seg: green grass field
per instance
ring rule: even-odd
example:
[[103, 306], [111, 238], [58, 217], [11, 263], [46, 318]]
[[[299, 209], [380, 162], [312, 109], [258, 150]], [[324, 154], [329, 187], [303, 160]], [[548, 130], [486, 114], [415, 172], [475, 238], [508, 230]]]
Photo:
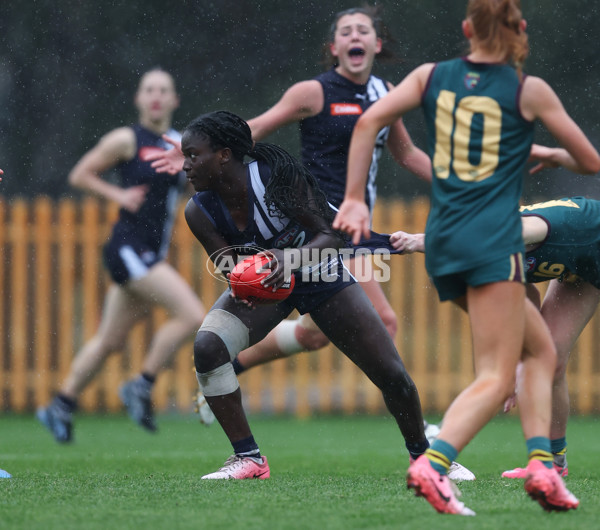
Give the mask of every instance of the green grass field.
[[389, 417], [321, 417], [305, 421], [289, 418], [251, 417], [254, 434], [270, 462], [272, 478], [266, 481], [210, 482], [200, 480], [200, 475], [217, 469], [232, 451], [219, 426], [203, 427], [191, 416], [160, 416], [160, 433], [150, 436], [123, 416], [78, 416], [75, 444], [60, 447], [32, 417], [4, 416], [1, 421], [0, 467], [12, 472], [13, 479], [0, 480], [0, 529], [185, 529], [189, 528], [350, 529], [396, 528], [436, 529], [595, 529], [600, 526], [600, 451], [597, 440], [599, 418], [573, 418], [569, 432], [569, 460], [571, 476], [567, 480], [569, 488], [582, 500], [578, 511], [566, 513], [547, 513], [525, 495], [521, 482], [500, 479], [500, 471], [524, 463], [525, 451], [516, 418], [499, 418], [485, 428], [460, 456], [459, 460], [479, 476], [475, 482], [461, 484], [464, 502], [479, 514], [474, 518], [440, 515], [406, 489], [404, 480], [408, 457], [396, 425]]

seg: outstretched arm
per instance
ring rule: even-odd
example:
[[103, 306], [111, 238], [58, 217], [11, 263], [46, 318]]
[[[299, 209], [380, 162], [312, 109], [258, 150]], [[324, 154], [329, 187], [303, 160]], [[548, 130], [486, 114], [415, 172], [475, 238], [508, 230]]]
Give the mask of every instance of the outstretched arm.
[[[526, 78], [523, 87], [521, 101], [521, 109], [524, 117], [528, 119], [540, 119], [562, 147], [564, 149], [553, 149], [540, 146], [533, 146], [531, 156], [543, 164], [552, 166], [561, 165], [574, 172], [582, 174], [594, 174], [600, 171], [600, 155], [580, 128], [567, 113], [558, 97], [549, 85], [540, 78], [530, 76]], [[533, 171], [539, 171], [542, 167], [536, 166]]]
[[247, 121], [252, 132], [252, 136], [255, 141], [260, 141], [283, 126], [316, 115], [322, 110], [324, 98], [322, 86], [317, 80], [307, 80], [292, 85], [275, 105], [260, 115]]
[[425, 238], [425, 234], [422, 233], [412, 234], [401, 231], [397, 231], [390, 235], [390, 242], [393, 248], [401, 251], [405, 254], [410, 254], [416, 252], [424, 253], [425, 249], [424, 242]]
[[368, 239], [370, 233], [370, 222], [369, 213], [364, 198], [364, 193], [368, 170], [377, 135], [382, 128], [399, 120], [404, 113], [420, 105], [422, 94], [433, 65], [427, 64], [416, 69], [388, 94], [373, 104], [358, 120], [353, 131], [348, 158], [348, 170], [345, 197], [333, 224], [334, 228], [342, 230], [351, 235], [354, 244], [358, 244], [362, 235]]

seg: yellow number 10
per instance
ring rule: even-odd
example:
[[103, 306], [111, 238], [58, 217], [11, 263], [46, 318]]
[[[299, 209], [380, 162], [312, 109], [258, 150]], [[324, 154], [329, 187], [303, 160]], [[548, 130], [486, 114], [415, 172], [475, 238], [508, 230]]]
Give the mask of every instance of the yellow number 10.
[[[460, 180], [467, 181], [480, 181], [492, 175], [498, 165], [500, 144], [502, 111], [497, 101], [485, 96], [469, 96], [461, 99], [456, 108], [456, 94], [450, 91], [442, 90], [438, 96], [435, 125], [436, 129], [436, 141], [433, 162], [434, 172], [438, 178], [445, 179], [449, 176], [451, 167]], [[471, 135], [471, 125], [474, 114], [483, 114], [483, 128], [482, 147], [478, 165], [472, 165], [469, 160], [469, 147]]]

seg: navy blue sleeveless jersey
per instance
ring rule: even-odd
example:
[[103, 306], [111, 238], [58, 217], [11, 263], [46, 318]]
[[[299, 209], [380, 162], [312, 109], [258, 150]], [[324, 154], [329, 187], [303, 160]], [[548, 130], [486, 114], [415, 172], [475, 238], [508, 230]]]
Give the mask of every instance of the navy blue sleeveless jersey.
[[[299, 247], [312, 239], [315, 235], [297, 222], [269, 210], [265, 202], [265, 188], [271, 176], [270, 168], [262, 162], [252, 161], [247, 167], [247, 185], [249, 206], [247, 227], [243, 230], [238, 229], [221, 197], [214, 191], [197, 192], [192, 198], [197, 207], [201, 209], [214, 226], [216, 230], [240, 257], [256, 254], [264, 250], [294, 248]], [[296, 280], [294, 291], [286, 301], [303, 313], [308, 312], [319, 303], [336, 292], [355, 282], [335, 251], [330, 253], [324, 260], [320, 259], [323, 254], [316, 256], [315, 262], [295, 272]]]
[[[149, 188], [144, 202], [139, 210], [135, 214], [124, 209], [120, 209], [119, 218], [113, 230], [113, 237], [124, 238], [132, 237], [142, 242], [164, 259], [168, 249], [177, 206], [180, 196], [185, 184], [185, 177], [183, 173], [172, 175], [165, 173], [157, 173], [151, 166], [151, 162], [142, 160], [148, 153], [158, 150], [167, 150], [172, 147], [159, 136], [137, 124], [132, 127], [136, 135], [137, 151], [133, 159], [120, 165], [116, 168], [120, 175], [121, 185], [125, 188], [145, 184]], [[170, 130], [165, 134], [176, 140], [180, 140], [181, 136], [176, 130]]]
[[546, 281], [556, 278], [560, 281], [575, 281], [578, 277], [600, 289], [600, 201], [578, 197], [550, 201], [522, 207], [520, 215], [541, 217], [549, 227], [546, 239], [534, 250], [526, 253], [526, 277], [528, 282], [533, 283]]
[[[300, 121], [301, 147], [301, 156], [302, 162], [316, 178], [330, 203], [338, 208], [344, 197], [346, 181], [347, 158], [352, 131], [360, 115], [374, 102], [389, 92], [385, 81], [372, 75], [365, 85], [356, 84], [339, 74], [333, 69], [314, 77], [323, 87], [324, 101], [323, 110], [318, 114]], [[365, 198], [371, 211], [377, 195], [375, 181], [380, 157], [390, 129], [386, 127], [378, 134], [369, 172]]]
[[[104, 263], [113, 280], [118, 284], [123, 285], [129, 281], [143, 278], [152, 266], [166, 258], [178, 203], [185, 184], [185, 176], [182, 172], [176, 175], [157, 173], [151, 166], [151, 162], [144, 161], [145, 156], [154, 150], [163, 150], [173, 148], [160, 137], [138, 125], [131, 127], [135, 131], [137, 146], [136, 154], [132, 160], [117, 166], [123, 188], [144, 184], [148, 186], [145, 202], [135, 214], [121, 208], [118, 220], [114, 226], [111, 237], [102, 250]], [[172, 129], [166, 133], [173, 139], [179, 140], [181, 135]]]

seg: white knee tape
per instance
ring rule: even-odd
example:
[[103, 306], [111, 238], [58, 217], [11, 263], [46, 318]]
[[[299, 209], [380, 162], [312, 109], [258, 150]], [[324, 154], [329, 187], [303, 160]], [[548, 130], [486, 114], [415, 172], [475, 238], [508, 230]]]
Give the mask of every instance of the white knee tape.
[[225, 310], [219, 309], [212, 309], [206, 316], [200, 328], [200, 331], [207, 331], [215, 334], [223, 341], [229, 353], [231, 360], [235, 359], [238, 354], [249, 346], [249, 331], [247, 327], [239, 318]]
[[231, 363], [228, 363], [206, 373], [200, 373], [196, 372], [196, 376], [200, 387], [205, 396], [220, 396], [230, 394], [239, 389], [239, 383]]
[[297, 341], [295, 332], [298, 325], [298, 320], [283, 320], [275, 329], [275, 340], [277, 345], [281, 352], [288, 356], [304, 351], [305, 348]]

